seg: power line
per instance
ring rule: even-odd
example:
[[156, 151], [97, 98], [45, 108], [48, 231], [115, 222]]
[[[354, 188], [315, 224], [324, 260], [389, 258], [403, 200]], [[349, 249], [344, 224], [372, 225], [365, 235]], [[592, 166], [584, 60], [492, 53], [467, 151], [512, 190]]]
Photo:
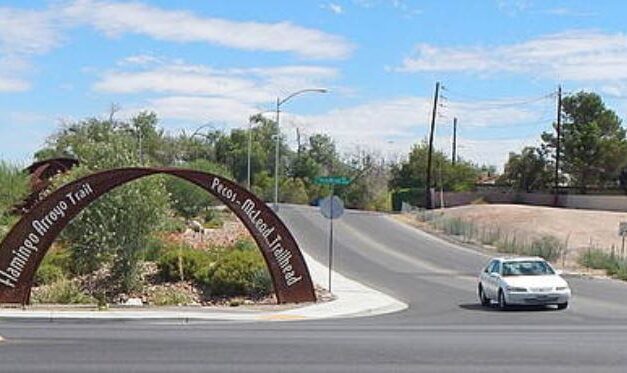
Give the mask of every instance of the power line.
[[447, 90], [452, 98], [460, 98], [468, 100], [481, 101], [483, 106], [488, 106], [498, 108], [514, 106], [521, 106], [530, 104], [551, 98], [554, 98], [556, 94], [555, 92], [544, 94], [540, 96], [525, 97], [514, 100], [509, 101], [505, 99], [501, 98], [492, 98], [480, 97], [459, 92], [455, 91]]

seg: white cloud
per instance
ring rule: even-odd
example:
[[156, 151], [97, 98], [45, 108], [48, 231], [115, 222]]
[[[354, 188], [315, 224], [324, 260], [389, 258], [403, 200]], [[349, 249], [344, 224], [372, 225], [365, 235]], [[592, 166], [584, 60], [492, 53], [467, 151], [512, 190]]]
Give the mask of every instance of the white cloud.
[[[354, 46], [342, 37], [326, 33], [320, 30], [302, 27], [289, 22], [266, 23], [256, 22], [241, 22], [218, 18], [203, 17], [190, 12], [166, 10], [137, 2], [130, 3], [86, 0], [78, 0], [71, 2], [56, 2], [47, 9], [35, 10], [0, 7], [0, 93], [27, 90], [31, 85], [18, 75], [32, 70], [29, 62], [33, 56], [47, 53], [61, 44], [67, 32], [80, 26], [92, 27], [111, 37], [116, 37], [126, 34], [138, 34], [161, 40], [180, 43], [201, 42], [249, 51], [288, 52], [304, 57], [319, 59], [333, 59], [349, 57]], [[143, 54], [129, 57], [126, 61], [120, 61], [120, 65], [145, 65], [158, 62], [154, 56]]]
[[253, 92], [254, 85], [244, 79], [222, 76], [211, 71], [203, 71], [186, 69], [182, 67], [175, 66], [140, 72], [107, 72], [102, 79], [94, 84], [94, 90], [112, 93], [138, 93], [150, 91], [161, 93], [192, 94], [199, 94], [229, 96], [246, 92]]
[[[141, 71], [112, 71], [105, 73], [99, 81], [95, 83], [93, 87], [96, 91], [112, 93], [136, 93], [151, 92], [182, 95], [203, 95], [237, 99], [242, 102], [253, 103], [259, 103], [271, 101], [273, 97], [305, 87], [317, 87], [336, 77], [338, 73], [335, 69], [317, 66], [297, 65], [275, 67], [218, 69], [201, 65], [175, 64], [160, 65]], [[144, 58], [132, 58], [143, 62]]]
[[[374, 102], [347, 108], [333, 110], [325, 114], [310, 116], [297, 116], [285, 113], [282, 120], [283, 127], [294, 121], [299, 127], [307, 129], [309, 133], [322, 132], [331, 135], [342, 149], [353, 149], [356, 145], [379, 149], [385, 153], [394, 152], [404, 155], [414, 144], [427, 137], [431, 111], [431, 99], [426, 97], [406, 97], [384, 101]], [[501, 101], [489, 101], [467, 102], [452, 101], [446, 111], [448, 119], [439, 118], [436, 133], [436, 147], [448, 153], [450, 149], [450, 140], [438, 134], [447, 133], [453, 116], [463, 117], [463, 126], [468, 129], [480, 127], [498, 126], [515, 127], [538, 121], [544, 112], [536, 107], [502, 107], [522, 100], [510, 99]], [[458, 142], [461, 146], [460, 153], [464, 158], [480, 164], [492, 164], [500, 167], [507, 158], [509, 151], [519, 151], [522, 147], [536, 140], [524, 139], [475, 140], [460, 138]]]
[[134, 55], [124, 58], [117, 62], [117, 65], [122, 66], [137, 65], [142, 66], [154, 64], [163, 62], [161, 58], [148, 54], [137, 54], [139, 55]]
[[594, 12], [588, 11], [584, 11], [576, 10], [572, 8], [562, 7], [558, 7], [556, 8], [552, 8], [542, 11], [542, 13], [547, 14], [558, 16], [571, 17], [593, 17], [599, 14]]
[[334, 3], [329, 3], [321, 5], [321, 8], [326, 9], [330, 11], [335, 14], [339, 15], [343, 13], [343, 9], [341, 5]]
[[22, 80], [16, 79], [0, 76], [0, 92], [20, 92], [28, 90], [30, 86], [28, 82]]
[[0, 52], [11, 55], [18, 54], [37, 54], [46, 52], [59, 45], [61, 39], [61, 35], [58, 29], [52, 21], [51, 13], [47, 11], [36, 11], [20, 10], [8, 8], [0, 8]]
[[[236, 100], [226, 98], [187, 96], [172, 96], [150, 100], [148, 104], [142, 107], [142, 109], [155, 111], [161, 118], [185, 120], [197, 123], [223, 123], [228, 126], [234, 127], [248, 123], [248, 116], [253, 114], [259, 111], [254, 106], [248, 105]], [[136, 113], [136, 109], [126, 111]]]
[[84, 0], [78, 0], [63, 9], [64, 13], [77, 22], [89, 24], [112, 38], [127, 33], [146, 35], [156, 39], [177, 42], [204, 42], [234, 48], [256, 51], [291, 52], [306, 57], [324, 59], [346, 58], [354, 47], [343, 38], [314, 29], [302, 27], [289, 22], [269, 23], [232, 21], [218, 18], [200, 17], [190, 12], [166, 10], [136, 2], [130, 3]]
[[497, 0], [497, 6], [499, 10], [510, 16], [514, 16], [518, 14], [518, 13], [522, 13], [530, 9], [532, 4], [530, 0]]
[[0, 92], [15, 92], [28, 90], [31, 85], [19, 76], [29, 69], [28, 61], [31, 56], [45, 53], [60, 44], [61, 40], [60, 32], [51, 20], [51, 13], [44, 11], [29, 11], [0, 7]]
[[405, 72], [448, 71], [490, 74], [502, 72], [517, 73], [541, 76], [547, 78], [557, 78], [575, 81], [598, 81], [627, 79], [627, 36], [621, 33], [610, 34], [597, 31], [586, 31], [578, 30], [546, 35], [520, 43], [495, 47], [474, 46], [470, 47], [439, 47], [426, 44], [417, 45], [416, 57], [406, 58], [397, 70]]
[[403, 17], [408, 19], [412, 18], [417, 15], [422, 14], [422, 10], [413, 6], [409, 5], [407, 1], [403, 0], [352, 0], [353, 4], [362, 8], [369, 9], [373, 9], [383, 7], [387, 7], [395, 10], [401, 13]]
[[[478, 140], [458, 137], [457, 142], [458, 146], [457, 150], [457, 154], [461, 159], [468, 160], [480, 165], [492, 165], [496, 166], [498, 170], [502, 171], [504, 165], [508, 160], [510, 152], [520, 152], [524, 146], [534, 146], [538, 145], [538, 137], [528, 138], [514, 138]], [[435, 147], [443, 151], [450, 156], [451, 152], [451, 138], [439, 137], [435, 141]]]

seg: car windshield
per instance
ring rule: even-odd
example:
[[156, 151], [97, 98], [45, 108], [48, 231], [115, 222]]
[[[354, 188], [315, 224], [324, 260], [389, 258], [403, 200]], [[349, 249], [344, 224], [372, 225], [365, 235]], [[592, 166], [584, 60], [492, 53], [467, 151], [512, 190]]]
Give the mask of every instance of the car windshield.
[[544, 261], [534, 260], [528, 261], [521, 261], [503, 262], [503, 276], [528, 276], [551, 275], [555, 273], [551, 267]]

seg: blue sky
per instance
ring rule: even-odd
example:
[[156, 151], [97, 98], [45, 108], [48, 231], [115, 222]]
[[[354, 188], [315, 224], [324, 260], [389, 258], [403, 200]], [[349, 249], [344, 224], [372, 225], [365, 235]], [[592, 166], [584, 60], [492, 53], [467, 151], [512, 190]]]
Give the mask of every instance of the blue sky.
[[438, 80], [445, 86], [438, 117], [437, 146], [449, 150], [452, 117], [459, 117], [459, 155], [476, 162], [502, 166], [509, 152], [536, 142], [542, 130], [549, 129], [555, 114], [555, 89], [561, 83], [565, 91], [594, 90], [623, 118], [627, 112], [627, 40], [624, 23], [627, 6], [623, 1], [544, 1], [522, 0], [449, 1], [371, 0], [295, 1], [137, 1], [76, 0], [72, 1], [0, 1], [0, 158], [27, 163], [33, 153], [61, 124], [91, 116], [106, 116], [113, 102], [122, 109], [115, 115], [127, 119], [141, 110], [156, 110], [164, 128], [174, 133], [209, 123], [224, 129], [246, 126], [248, 115], [272, 108], [276, 98], [304, 88], [325, 87], [330, 93], [300, 95], [284, 105], [281, 126], [291, 142], [297, 127], [309, 134], [322, 132], [334, 136], [344, 153], [366, 148], [387, 157], [398, 157], [427, 134], [434, 84]]

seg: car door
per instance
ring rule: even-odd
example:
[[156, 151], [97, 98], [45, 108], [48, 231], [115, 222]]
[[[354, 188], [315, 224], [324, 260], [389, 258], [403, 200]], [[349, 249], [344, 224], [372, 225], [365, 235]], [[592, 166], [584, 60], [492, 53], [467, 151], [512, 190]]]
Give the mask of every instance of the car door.
[[494, 260], [488, 268], [488, 272], [486, 275], [487, 280], [486, 281], [487, 285], [485, 290], [487, 295], [490, 299], [496, 299], [499, 283], [498, 283], [500, 275], [498, 275], [500, 267], [500, 263], [498, 260]]
[[490, 276], [491, 270], [494, 265], [496, 261], [492, 259], [484, 269], [480, 275], [481, 283], [483, 289], [485, 294], [488, 298], [492, 298], [492, 294], [491, 289], [492, 285], [491, 284], [492, 277]]
[[491, 284], [491, 290], [493, 299], [497, 299], [499, 288], [500, 290], [501, 282], [501, 275], [502, 265], [501, 261], [497, 260], [493, 266], [491, 270], [490, 277], [492, 281]]

